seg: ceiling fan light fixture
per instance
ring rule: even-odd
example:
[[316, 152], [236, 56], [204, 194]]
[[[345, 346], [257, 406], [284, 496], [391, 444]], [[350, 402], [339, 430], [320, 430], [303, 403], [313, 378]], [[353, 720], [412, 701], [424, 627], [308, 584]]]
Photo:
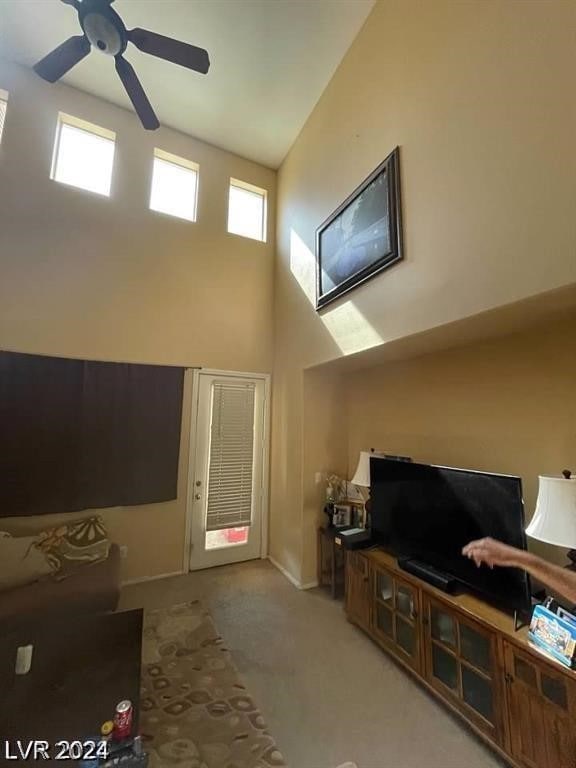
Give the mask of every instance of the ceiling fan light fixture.
[[39, 76], [51, 83], [56, 82], [89, 54], [92, 48], [115, 59], [115, 68], [142, 124], [148, 130], [156, 130], [160, 124], [133, 68], [123, 56], [129, 41], [143, 52], [203, 74], [207, 74], [210, 64], [207, 50], [140, 28], [136, 28], [128, 32], [120, 16], [111, 7], [113, 0], [62, 0], [65, 4], [72, 5], [77, 12], [83, 35], [70, 38], [36, 64], [33, 68]]

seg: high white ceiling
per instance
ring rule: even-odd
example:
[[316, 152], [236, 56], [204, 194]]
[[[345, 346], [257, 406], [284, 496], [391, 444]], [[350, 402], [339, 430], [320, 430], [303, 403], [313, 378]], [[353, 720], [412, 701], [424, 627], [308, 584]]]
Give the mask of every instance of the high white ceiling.
[[[374, 4], [374, 0], [116, 0], [114, 7], [129, 28], [142, 27], [206, 48], [211, 58], [211, 72], [203, 76], [147, 55], [130, 45], [126, 56], [134, 66], [162, 123], [271, 167], [279, 166]], [[76, 11], [58, 0], [0, 0], [0, 54], [29, 67], [69, 37], [80, 33]], [[63, 82], [130, 109], [131, 105], [118, 79], [111, 59], [94, 51], [63, 78]]]

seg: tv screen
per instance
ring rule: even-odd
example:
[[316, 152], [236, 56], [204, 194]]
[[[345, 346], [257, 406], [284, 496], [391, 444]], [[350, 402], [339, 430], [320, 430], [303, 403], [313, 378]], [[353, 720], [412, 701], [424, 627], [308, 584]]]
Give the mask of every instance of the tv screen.
[[371, 458], [371, 505], [372, 528], [375, 538], [398, 555], [417, 559], [450, 574], [467, 587], [503, 608], [523, 610], [530, 608], [530, 593], [529, 576], [519, 569], [478, 567], [461, 554], [463, 546], [472, 540], [489, 536], [521, 549], [526, 549], [521, 478], [445, 467]]

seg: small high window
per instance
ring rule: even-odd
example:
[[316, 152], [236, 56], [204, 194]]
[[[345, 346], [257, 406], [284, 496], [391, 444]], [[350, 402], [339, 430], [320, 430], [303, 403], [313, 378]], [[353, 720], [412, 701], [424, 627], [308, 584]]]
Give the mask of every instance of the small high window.
[[7, 109], [8, 94], [5, 90], [0, 89], [0, 143], [2, 139]]
[[267, 194], [266, 190], [238, 180], [231, 178], [229, 192], [228, 227], [228, 232], [261, 241], [266, 241]]
[[58, 119], [58, 125], [54, 150], [51, 176], [53, 180], [80, 188], [106, 196], [110, 195], [115, 146], [115, 134], [116, 133], [60, 112]]
[[199, 169], [198, 164], [155, 148], [154, 154], [153, 175], [150, 202], [150, 209], [190, 221], [196, 221]]

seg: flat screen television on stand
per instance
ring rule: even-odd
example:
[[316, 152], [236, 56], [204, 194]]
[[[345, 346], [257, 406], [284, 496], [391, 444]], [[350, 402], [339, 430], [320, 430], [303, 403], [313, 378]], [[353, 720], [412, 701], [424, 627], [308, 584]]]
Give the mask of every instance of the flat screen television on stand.
[[439, 466], [371, 459], [371, 519], [374, 540], [402, 559], [410, 559], [454, 579], [460, 587], [476, 593], [488, 602], [510, 612], [524, 614], [532, 608], [529, 576], [520, 569], [478, 567], [461, 554], [463, 546], [472, 540], [489, 536], [521, 549], [526, 549], [521, 479], [517, 477]]

